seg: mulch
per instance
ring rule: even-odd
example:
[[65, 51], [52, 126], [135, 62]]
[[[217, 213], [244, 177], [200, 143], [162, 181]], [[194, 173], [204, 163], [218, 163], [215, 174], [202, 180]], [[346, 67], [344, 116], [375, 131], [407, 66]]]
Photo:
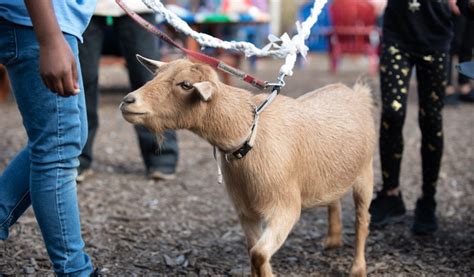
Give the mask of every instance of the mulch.
[[[122, 119], [117, 107], [125, 91], [123, 93], [103, 94], [100, 113], [101, 125], [95, 146], [96, 159], [94, 167], [95, 175], [78, 185], [78, 193], [83, 231], [87, 251], [106, 276], [176, 275], [197, 276], [219, 275], [240, 276], [249, 274], [249, 263], [243, 235], [237, 217], [222, 185], [218, 185], [216, 166], [209, 144], [188, 131], [178, 131], [181, 154], [176, 181], [154, 182], [145, 177], [133, 127]], [[437, 195], [440, 230], [431, 237], [414, 237], [410, 231], [415, 201], [421, 192], [420, 134], [417, 125], [417, 112], [416, 99], [411, 99], [405, 129], [405, 149], [402, 167], [401, 185], [408, 211], [402, 222], [370, 233], [366, 253], [368, 275], [377, 276], [468, 276], [474, 273], [474, 219], [472, 211], [474, 207], [474, 133], [474, 104], [445, 108], [445, 149]], [[272, 259], [274, 272], [282, 276], [346, 276], [349, 272], [354, 250], [354, 219], [352, 199], [348, 194], [343, 201], [344, 245], [338, 249], [325, 251], [321, 245], [327, 229], [326, 208], [317, 208], [305, 211], [284, 245]], [[0, 276], [23, 275], [52, 275], [50, 263], [31, 209], [12, 227], [9, 239], [0, 243]], [[0, 171], [8, 162], [26, 141], [20, 118], [14, 103], [0, 104], [0, 128], [2, 132], [0, 143]], [[287, 94], [296, 96], [309, 89], [339, 80], [350, 84], [357, 78], [358, 72], [348, 72], [333, 76], [318, 68], [307, 68], [304, 74], [297, 74], [289, 81]], [[380, 165], [376, 154], [376, 181], [380, 182]], [[264, 71], [263, 75], [271, 76], [271, 71]]]

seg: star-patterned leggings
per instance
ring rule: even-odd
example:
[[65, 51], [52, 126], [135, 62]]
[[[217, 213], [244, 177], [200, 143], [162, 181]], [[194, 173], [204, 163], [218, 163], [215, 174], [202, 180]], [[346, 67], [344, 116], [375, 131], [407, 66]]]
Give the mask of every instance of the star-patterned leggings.
[[383, 44], [380, 60], [380, 69], [382, 100], [382, 114], [380, 130], [380, 150], [383, 181], [383, 190], [392, 189], [399, 186], [399, 177], [404, 143], [402, 132], [406, 113], [410, 76], [415, 66], [418, 86], [419, 111], [418, 115], [419, 125], [422, 136], [421, 150], [423, 179], [422, 191], [424, 196], [433, 197], [436, 191], [436, 182], [438, 178], [443, 149], [442, 113], [444, 93], [447, 77], [447, 53], [441, 52], [434, 52], [430, 54], [422, 54], [405, 51], [396, 45]]

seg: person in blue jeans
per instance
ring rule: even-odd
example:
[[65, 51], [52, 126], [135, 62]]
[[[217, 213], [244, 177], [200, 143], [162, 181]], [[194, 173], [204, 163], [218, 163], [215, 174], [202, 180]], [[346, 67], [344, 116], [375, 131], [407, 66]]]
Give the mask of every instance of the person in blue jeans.
[[[121, 55], [125, 58], [132, 90], [136, 90], [153, 78], [153, 74], [140, 64], [136, 58], [136, 54], [159, 60], [158, 38], [133, 21], [113, 0], [98, 0], [96, 9], [89, 25], [83, 35], [84, 43], [79, 46], [79, 55], [83, 74], [87, 111], [87, 116], [89, 124], [87, 141], [80, 158], [80, 166], [77, 181], [82, 182], [92, 174], [93, 148], [96, 133], [99, 126], [98, 114], [99, 98], [98, 73], [100, 59], [104, 45], [111, 44], [117, 45]], [[162, 145], [157, 144], [156, 135], [142, 126], [134, 126], [137, 135], [141, 154], [145, 165], [148, 177], [155, 180], [171, 180], [175, 178], [175, 172], [179, 154], [176, 132], [172, 130], [164, 131]], [[140, 1], [125, 1], [128, 7], [138, 13], [145, 19], [151, 23], [155, 22], [155, 15]], [[114, 39], [104, 38], [106, 34], [112, 34]]]
[[47, 0], [0, 0], [0, 63], [5, 65], [9, 74], [15, 98], [22, 117], [28, 140], [27, 146], [16, 155], [6, 168], [0, 177], [0, 240], [7, 240], [9, 233], [9, 229], [31, 204], [33, 209], [55, 272], [58, 276], [89, 276], [93, 271], [91, 260], [84, 250], [76, 191], [76, 169], [79, 164], [78, 157], [87, 138], [87, 127], [84, 94], [78, 58], [78, 42], [92, 15], [96, 0], [57, 1]]

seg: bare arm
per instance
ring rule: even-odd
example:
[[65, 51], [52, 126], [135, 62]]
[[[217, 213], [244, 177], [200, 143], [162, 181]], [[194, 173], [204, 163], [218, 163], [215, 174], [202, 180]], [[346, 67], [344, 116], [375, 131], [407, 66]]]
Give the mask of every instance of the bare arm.
[[43, 81], [48, 88], [62, 96], [69, 96], [77, 94], [79, 91], [77, 83], [77, 67], [75, 59], [71, 49], [67, 42], [66, 42], [58, 24], [51, 1], [53, 0], [24, 0], [33, 24], [34, 30], [40, 46], [40, 73]]

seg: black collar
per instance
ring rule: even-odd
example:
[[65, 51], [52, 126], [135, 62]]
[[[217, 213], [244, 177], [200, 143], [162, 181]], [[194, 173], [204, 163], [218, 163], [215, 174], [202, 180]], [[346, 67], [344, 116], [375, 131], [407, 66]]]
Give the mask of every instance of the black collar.
[[[230, 152], [222, 151], [227, 154], [227, 153], [231, 153], [236, 159], [240, 159], [244, 158], [253, 147], [255, 142], [256, 135], [259, 117], [260, 113], [269, 105], [280, 92], [282, 85], [275, 85], [271, 94], [261, 103], [254, 109], [254, 117], [252, 125], [249, 134], [242, 145], [236, 151]], [[282, 82], [283, 86], [285, 84]]]

